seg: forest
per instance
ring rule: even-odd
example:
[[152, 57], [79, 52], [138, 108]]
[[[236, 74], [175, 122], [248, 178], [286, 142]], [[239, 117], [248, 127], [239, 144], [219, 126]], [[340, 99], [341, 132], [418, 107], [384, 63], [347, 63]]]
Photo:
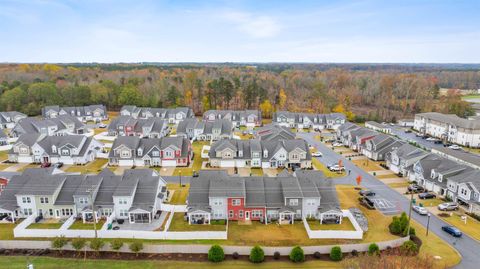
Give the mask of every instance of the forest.
[[[364, 64], [202, 64], [165, 64], [146, 63], [142, 64], [0, 64], [0, 111], [16, 110], [32, 115], [38, 115], [42, 107], [48, 105], [76, 106], [91, 104], [105, 104], [109, 110], [118, 110], [124, 104], [158, 107], [190, 106], [198, 116], [208, 109], [261, 109], [263, 116], [269, 118], [275, 110], [286, 110], [300, 112], [344, 112], [350, 120], [359, 122], [367, 120], [389, 121], [409, 117], [418, 112], [436, 111], [446, 113], [453, 113], [463, 117], [474, 114], [468, 102], [463, 101], [457, 89], [480, 89], [480, 66], [471, 65], [422, 65]], [[440, 88], [449, 88], [447, 95], [440, 95]]]

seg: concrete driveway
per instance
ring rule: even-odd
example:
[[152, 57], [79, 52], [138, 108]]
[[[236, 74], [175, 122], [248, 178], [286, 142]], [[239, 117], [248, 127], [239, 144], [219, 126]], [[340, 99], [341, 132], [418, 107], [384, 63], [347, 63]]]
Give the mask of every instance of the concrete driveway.
[[162, 167], [159, 172], [160, 175], [163, 176], [172, 176], [174, 172], [175, 168], [176, 167]]
[[250, 168], [238, 168], [238, 172], [239, 176], [243, 177], [247, 177], [250, 176], [251, 170]]

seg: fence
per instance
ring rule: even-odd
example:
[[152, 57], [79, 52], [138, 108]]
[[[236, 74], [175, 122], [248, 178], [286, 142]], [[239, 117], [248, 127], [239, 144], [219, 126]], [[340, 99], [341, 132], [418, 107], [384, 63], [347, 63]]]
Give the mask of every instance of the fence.
[[162, 211], [173, 212], [187, 212], [187, 206], [185, 205], [174, 205], [162, 203], [160, 206], [160, 210]]
[[342, 210], [343, 217], [348, 218], [354, 227], [355, 231], [339, 230], [311, 230], [305, 218], [303, 220], [304, 226], [310, 239], [363, 239], [363, 231], [358, 223], [349, 210]]

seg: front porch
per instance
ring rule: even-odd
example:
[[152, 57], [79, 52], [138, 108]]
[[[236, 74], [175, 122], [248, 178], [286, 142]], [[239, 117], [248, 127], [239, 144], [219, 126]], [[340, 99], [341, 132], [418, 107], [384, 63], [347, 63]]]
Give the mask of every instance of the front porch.
[[211, 220], [211, 214], [209, 211], [205, 210], [192, 210], [187, 213], [187, 218], [188, 224], [210, 224]]
[[289, 224], [294, 224], [295, 216], [295, 212], [294, 212], [290, 210], [284, 210], [279, 212], [279, 217], [278, 222], [280, 225]]

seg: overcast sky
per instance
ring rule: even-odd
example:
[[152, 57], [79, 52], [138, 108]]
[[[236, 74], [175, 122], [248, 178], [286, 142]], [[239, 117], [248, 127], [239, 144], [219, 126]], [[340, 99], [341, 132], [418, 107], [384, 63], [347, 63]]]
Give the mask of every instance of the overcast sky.
[[299, 0], [279, 1], [258, 0], [254, 1], [190, 1], [174, 0], [170, 1], [74, 0], [55, 1], [51, 0], [0, 0], [0, 62], [227, 62], [383, 62], [480, 63], [480, 1], [442, 0], [401, 0], [303, 1]]

